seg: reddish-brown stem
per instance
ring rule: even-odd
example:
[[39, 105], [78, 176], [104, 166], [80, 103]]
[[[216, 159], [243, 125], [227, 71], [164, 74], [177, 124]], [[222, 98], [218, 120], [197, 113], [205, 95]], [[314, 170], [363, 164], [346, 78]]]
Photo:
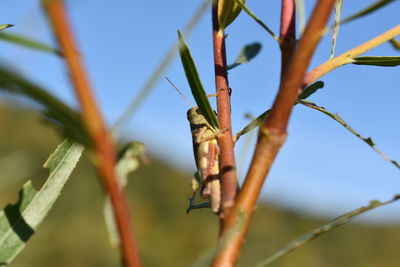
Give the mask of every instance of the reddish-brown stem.
[[275, 158], [286, 138], [286, 129], [297, 94], [297, 92], [301, 85], [308, 65], [312, 55], [321, 36], [334, 4], [335, 0], [319, 0], [315, 7], [309, 23], [306, 28], [297, 48], [293, 55], [292, 60], [282, 81], [276, 98], [270, 114], [266, 120], [264, 127], [260, 128], [258, 140], [253, 158], [243, 186], [239, 194], [236, 202], [233, 208], [226, 218], [225, 225], [222, 241], [220, 248], [213, 262], [213, 266], [235, 266], [243, 242], [262, 186]]
[[230, 90], [228, 80], [225, 45], [225, 38], [223, 30], [220, 30], [218, 19], [218, 1], [214, 1], [212, 8], [213, 39], [214, 55], [215, 80], [217, 97], [217, 108], [220, 127], [223, 131], [219, 138], [220, 153], [219, 157], [219, 161], [221, 185], [221, 203], [220, 214], [221, 230], [223, 229], [225, 217], [234, 204], [237, 193], [238, 187], [236, 172], [236, 167], [234, 153], [234, 145], [232, 135], [231, 119], [230, 100]]
[[70, 77], [73, 84], [82, 109], [82, 114], [86, 127], [95, 147], [98, 169], [104, 185], [109, 195], [112, 204], [121, 242], [121, 249], [123, 261], [125, 266], [140, 266], [139, 256], [135, 241], [127, 203], [122, 190], [118, 183], [115, 171], [115, 149], [96, 104], [82, 63], [80, 59], [78, 50], [74, 40], [63, 2], [62, 0], [45, 0], [43, 2], [47, 12], [56, 38], [63, 53], [70, 73]]
[[296, 27], [295, 18], [295, 0], [282, 0], [281, 11], [280, 35], [279, 39], [281, 40], [280, 44], [281, 54], [281, 81], [286, 72], [295, 48], [296, 44], [296, 38], [295, 25]]

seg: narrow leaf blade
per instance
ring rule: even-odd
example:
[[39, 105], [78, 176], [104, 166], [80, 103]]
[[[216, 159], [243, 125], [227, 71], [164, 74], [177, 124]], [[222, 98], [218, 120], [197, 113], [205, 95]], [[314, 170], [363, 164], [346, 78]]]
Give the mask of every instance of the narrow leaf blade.
[[342, 20], [341, 23], [341, 24], [346, 23], [353, 20], [369, 14], [373, 12], [378, 10], [378, 9], [383, 7], [388, 4], [395, 1], [396, 0], [378, 0], [373, 3], [365, 8]]
[[392, 45], [394, 49], [399, 50], [400, 50], [400, 41], [399, 41], [395, 39], [392, 39], [389, 41], [391, 45]]
[[369, 137], [366, 138], [357, 132], [349, 125], [337, 114], [330, 112], [324, 108], [319, 106], [312, 102], [303, 100], [300, 100], [298, 103], [321, 112], [339, 123], [354, 135], [363, 141], [367, 144], [377, 153], [385, 160], [391, 163], [399, 169], [400, 169], [400, 164], [390, 158], [379, 150], [373, 140]]
[[349, 212], [334, 219], [325, 224], [318, 227], [313, 230], [308, 232], [296, 239], [292, 241], [271, 256], [260, 262], [253, 267], [261, 267], [266, 266], [292, 251], [312, 240], [346, 223], [354, 217], [373, 209], [392, 203], [396, 201], [400, 198], [400, 195], [396, 195], [391, 199], [387, 201], [383, 202], [375, 201], [377, 200], [370, 201], [369, 205], [365, 206]]
[[42, 88], [29, 81], [23, 77], [0, 66], [0, 90], [6, 91], [8, 92], [25, 96], [33, 100], [41, 105], [45, 108], [44, 115], [56, 127], [61, 128], [64, 134], [85, 145], [90, 145], [90, 139], [87, 134], [79, 113], [68, 106], [51, 94]]
[[10, 27], [11, 27], [15, 26], [11, 24], [1, 24], [0, 27], [0, 31], [6, 29]]
[[180, 44], [180, 49], [179, 49], [181, 61], [193, 96], [201, 112], [204, 116], [210, 125], [216, 129], [220, 127], [216, 115], [209, 102], [203, 86], [200, 79], [197, 69], [189, 49], [187, 45], [181, 32], [179, 30], [178, 33]]
[[240, 0], [234, 0], [250, 17], [263, 28], [277, 41], [279, 42], [279, 39], [269, 27], [263, 22]]
[[11, 43], [39, 51], [52, 53], [58, 55], [62, 55], [61, 51], [48, 45], [42, 43], [21, 35], [1, 32], [0, 35], [0, 39]]
[[370, 65], [374, 66], [391, 67], [400, 65], [400, 57], [398, 56], [374, 56], [376, 57], [371, 56], [368, 56], [364, 57], [358, 57], [354, 58], [352, 64], [361, 65]]
[[25, 184], [19, 194], [19, 201], [15, 204], [11, 204], [5, 207], [0, 213], [0, 265], [5, 265], [10, 263], [23, 249], [30, 238], [35, 232], [40, 223], [41, 223], [57, 199], [75, 167], [84, 149], [83, 146], [67, 139], [49, 157], [44, 166], [50, 169], [50, 173], [46, 182], [40, 190], [36, 190], [32, 185], [30, 181]]
[[[243, 135], [249, 132], [255, 128], [261, 125], [265, 118], [268, 114], [270, 110], [267, 110], [253, 120], [234, 136], [233, 138], [235, 142]], [[320, 81], [318, 81], [314, 83], [305, 88], [302, 93], [298, 98], [299, 100], [308, 98], [310, 96], [320, 89], [324, 87], [324, 82]]]

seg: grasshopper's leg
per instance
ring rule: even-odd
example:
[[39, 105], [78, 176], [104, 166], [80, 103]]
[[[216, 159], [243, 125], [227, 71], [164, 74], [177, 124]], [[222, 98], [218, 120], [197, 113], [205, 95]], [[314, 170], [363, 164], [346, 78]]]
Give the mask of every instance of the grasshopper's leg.
[[199, 168], [201, 175], [201, 179], [203, 183], [203, 187], [201, 191], [201, 196], [204, 198], [209, 198], [210, 200], [212, 209], [214, 213], [218, 213], [220, 205], [221, 193], [219, 175], [219, 167], [218, 163], [219, 147], [216, 139], [215, 138], [208, 141], [204, 141], [200, 143], [198, 153], [199, 164]]
[[189, 214], [189, 212], [195, 209], [206, 208], [212, 207], [211, 206], [210, 202], [206, 202], [198, 204], [194, 204], [195, 200], [195, 198], [196, 192], [193, 192], [193, 194], [191, 198], [189, 198], [189, 206], [186, 210], [186, 213]]

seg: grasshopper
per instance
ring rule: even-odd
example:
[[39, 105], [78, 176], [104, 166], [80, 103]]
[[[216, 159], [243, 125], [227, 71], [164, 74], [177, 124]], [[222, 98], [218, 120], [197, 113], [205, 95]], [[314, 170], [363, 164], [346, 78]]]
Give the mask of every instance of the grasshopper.
[[[201, 191], [201, 197], [210, 199], [211, 206], [213, 213], [218, 213], [221, 199], [221, 188], [219, 176], [219, 148], [217, 139], [219, 131], [218, 129], [214, 129], [207, 121], [201, 112], [199, 108], [195, 107], [188, 110], [187, 117], [190, 123], [195, 161], [202, 186]], [[198, 183], [194, 177], [192, 184], [192, 188], [195, 194], [199, 187]], [[194, 208], [197, 206], [189, 207], [190, 208]]]
[[[178, 92], [192, 107], [187, 112], [187, 117], [189, 122], [192, 135], [193, 149], [197, 170], [197, 172], [192, 180], [192, 184], [193, 196], [190, 200], [190, 205], [186, 212], [188, 212], [193, 209], [211, 206], [211, 208], [214, 213], [218, 213], [219, 211], [221, 199], [221, 189], [219, 173], [219, 153], [220, 151], [217, 138], [221, 131], [210, 125], [198, 107], [193, 107], [187, 99], [173, 83], [167, 78], [166, 78], [169, 82]], [[195, 194], [199, 189], [201, 186], [200, 193], [202, 198], [209, 198], [210, 204], [205, 203], [194, 205], [193, 203]]]

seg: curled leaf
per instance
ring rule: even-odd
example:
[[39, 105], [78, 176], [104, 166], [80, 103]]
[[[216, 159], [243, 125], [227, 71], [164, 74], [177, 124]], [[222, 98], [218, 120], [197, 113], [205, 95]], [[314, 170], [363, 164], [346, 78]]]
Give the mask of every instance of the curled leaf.
[[257, 42], [250, 44], [243, 47], [239, 54], [234, 63], [230, 64], [227, 68], [229, 70], [230, 70], [244, 63], [246, 63], [253, 59], [256, 55], [257, 56], [261, 49], [261, 44]]
[[[236, 2], [238, 1], [230, 0], [219, 0], [218, 3], [218, 15], [219, 25], [222, 30], [226, 29], [236, 18], [240, 13], [242, 9], [238, 3]], [[240, 2], [245, 3], [246, 0], [239, 0]]]

